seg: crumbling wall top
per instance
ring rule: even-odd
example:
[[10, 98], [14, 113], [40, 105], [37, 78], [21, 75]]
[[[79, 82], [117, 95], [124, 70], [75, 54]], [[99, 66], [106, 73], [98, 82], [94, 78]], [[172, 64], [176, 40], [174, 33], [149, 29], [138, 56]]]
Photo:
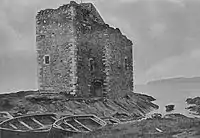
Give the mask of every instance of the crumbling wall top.
[[90, 16], [92, 15], [96, 22], [100, 23], [101, 24], [105, 24], [103, 20], [100, 15], [96, 9], [93, 5], [92, 3], [84, 3], [78, 4], [74, 1], [70, 1], [70, 3], [69, 4], [65, 4], [56, 9], [48, 9], [42, 10], [37, 13], [36, 18], [37, 24], [39, 24], [43, 22], [43, 20], [47, 20], [51, 18], [53, 14], [57, 14], [59, 15], [67, 13], [66, 11], [68, 11], [71, 6], [74, 7], [77, 13], [78, 14], [80, 13], [78, 12], [77, 11], [81, 11], [83, 15], [86, 14], [90, 15]]

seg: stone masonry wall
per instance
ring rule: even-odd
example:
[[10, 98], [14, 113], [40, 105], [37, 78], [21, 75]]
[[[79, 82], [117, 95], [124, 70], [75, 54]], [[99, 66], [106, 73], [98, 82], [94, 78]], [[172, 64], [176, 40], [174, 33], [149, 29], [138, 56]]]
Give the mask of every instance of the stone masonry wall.
[[[64, 92], [72, 94], [75, 94], [80, 97], [103, 96], [107, 96], [111, 98], [121, 97], [128, 92], [133, 92], [133, 85], [132, 42], [125, 37], [120, 31], [119, 29], [115, 29], [104, 23], [103, 20], [93, 5], [89, 3], [78, 4], [74, 2], [70, 2], [70, 4], [62, 6], [55, 10], [49, 9], [40, 12], [37, 16], [37, 30], [36, 28], [38, 54], [40, 90], [46, 92], [52, 91], [55, 92]], [[50, 55], [50, 64], [48, 65], [44, 64], [44, 55]]]
[[[78, 42], [80, 45], [77, 46], [82, 48], [82, 47], [87, 49], [85, 53], [83, 53], [83, 55], [87, 55], [90, 51], [89, 51], [91, 48], [93, 56], [89, 55], [90, 56], [85, 57], [85, 63], [90, 62], [87, 59], [94, 56], [95, 57], [96, 67], [98, 70], [91, 75], [91, 73], [88, 68], [84, 68], [87, 70], [82, 69], [82, 71], [86, 77], [87, 81], [85, 81], [83, 76], [78, 78], [83, 79], [82, 83], [83, 82], [88, 82], [90, 86], [91, 84], [92, 86], [91, 82], [95, 79], [102, 79], [103, 81], [103, 89], [102, 93], [106, 95], [111, 98], [116, 98], [124, 96], [126, 93], [133, 92], [133, 69], [132, 46], [132, 42], [129, 40], [123, 35], [122, 34], [119, 29], [115, 29], [105, 24], [100, 24], [96, 23], [88, 25], [92, 28], [86, 32], [88, 33], [82, 33], [81, 37], [78, 37]], [[84, 85], [83, 83], [82, 87], [86, 87], [85, 83]], [[82, 42], [86, 45], [81, 45]]]
[[74, 25], [75, 24], [77, 39], [78, 57], [77, 68], [78, 84], [78, 88], [77, 86], [78, 91], [77, 95], [89, 97], [94, 96], [102, 96], [103, 89], [98, 95], [95, 95], [94, 90], [94, 85], [95, 81], [98, 81], [102, 83], [102, 90], [103, 88], [103, 83], [106, 77], [104, 72], [103, 71], [104, 66], [103, 65], [103, 51], [105, 42], [104, 41], [102, 32], [100, 31], [103, 27], [106, 24], [104, 22], [92, 4], [88, 3], [84, 3], [80, 5], [77, 5], [76, 12], [75, 21]]
[[[78, 75], [78, 89], [80, 90], [81, 94], [81, 95], [90, 96], [92, 95], [93, 91], [92, 86], [93, 88], [93, 82], [97, 81], [97, 80], [102, 82], [102, 89], [103, 87], [103, 83], [106, 77], [106, 74], [103, 72], [104, 68], [103, 62], [102, 58], [104, 53], [103, 54], [104, 44], [105, 44], [104, 39], [99, 35], [103, 35], [102, 34], [101, 32], [95, 32], [94, 34], [86, 35], [79, 38], [78, 53], [78, 71], [77, 69]], [[94, 63], [93, 65], [94, 69], [92, 70], [91, 71], [90, 59], [93, 59]]]
[[[132, 42], [122, 35], [119, 29], [115, 29], [106, 24], [102, 22], [95, 21], [91, 16], [81, 16], [79, 14], [75, 17], [76, 27], [75, 25], [77, 35], [78, 59], [78, 65], [77, 63], [78, 68], [77, 72], [78, 72], [78, 91], [84, 95], [90, 96], [88, 95], [92, 93], [91, 90], [93, 80], [98, 80], [102, 81], [103, 85], [102, 94], [113, 98], [122, 96], [128, 92], [133, 91], [133, 75], [132, 68], [133, 70], [132, 61]], [[93, 58], [95, 63], [95, 70], [91, 72], [88, 65], [90, 58]], [[125, 64], [125, 57], [127, 61], [125, 66]], [[78, 10], [75, 11], [79, 12]]]
[[[74, 8], [69, 5], [65, 5], [57, 9], [48, 9], [39, 12], [36, 18], [36, 37], [38, 57], [39, 71], [39, 83], [41, 92], [68, 92], [75, 93], [75, 86], [77, 77], [76, 76], [76, 38], [74, 34], [73, 20], [74, 16]], [[46, 65], [44, 62], [44, 56], [49, 54], [50, 58], [50, 64]]]
[[108, 69], [107, 84], [109, 87], [109, 94], [108, 92], [109, 97], [115, 98], [124, 96], [125, 94], [129, 92], [133, 92], [133, 67], [132, 46], [132, 42], [123, 35], [122, 34], [119, 29], [108, 28], [109, 39], [105, 40], [107, 41], [107, 45], [106, 46], [108, 50], [107, 55], [106, 54], [108, 64], [107, 67]]

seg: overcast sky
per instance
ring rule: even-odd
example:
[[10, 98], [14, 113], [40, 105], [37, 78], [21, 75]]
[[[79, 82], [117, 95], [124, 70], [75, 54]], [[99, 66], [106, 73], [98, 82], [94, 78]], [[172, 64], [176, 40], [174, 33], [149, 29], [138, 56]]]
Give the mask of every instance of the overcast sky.
[[[123, 33], [130, 39], [133, 41], [135, 47], [136, 77], [136, 83], [144, 83], [151, 80], [170, 77], [185, 76], [185, 77], [200, 76], [200, 24], [200, 0], [95, 0], [91, 0], [95, 5], [105, 21], [112, 26], [120, 28]], [[67, 4], [69, 0], [0, 0], [0, 92], [9, 92], [23, 90], [37, 89], [37, 71], [35, 37], [35, 15], [38, 10], [48, 8], [56, 8], [63, 4]], [[83, 0], [84, 3], [87, 0]], [[80, 2], [80, 0], [75, 1]]]

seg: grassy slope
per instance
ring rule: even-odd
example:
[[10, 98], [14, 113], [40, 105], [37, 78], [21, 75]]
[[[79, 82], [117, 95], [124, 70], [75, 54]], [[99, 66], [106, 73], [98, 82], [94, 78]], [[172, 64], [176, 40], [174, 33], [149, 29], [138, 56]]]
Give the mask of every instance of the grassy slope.
[[[176, 116], [169, 119], [164, 118], [160, 119], [152, 119], [144, 120], [132, 123], [118, 125], [116, 126], [108, 126], [104, 129], [93, 132], [83, 135], [78, 135], [74, 137], [77, 138], [82, 136], [82, 138], [92, 138], [96, 137], [101, 138], [170, 138], [175, 137], [175, 135], [179, 138], [195, 138], [200, 137], [200, 130], [199, 132], [200, 126], [200, 119], [194, 119], [181, 116], [180, 117]], [[163, 131], [164, 132], [160, 132], [155, 129], [157, 128]]]

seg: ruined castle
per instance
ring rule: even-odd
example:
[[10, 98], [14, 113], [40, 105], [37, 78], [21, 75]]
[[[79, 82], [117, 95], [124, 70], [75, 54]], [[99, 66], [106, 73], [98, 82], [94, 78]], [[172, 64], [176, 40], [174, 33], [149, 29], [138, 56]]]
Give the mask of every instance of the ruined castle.
[[41, 93], [63, 93], [75, 95], [79, 97], [97, 97], [106, 96], [110, 98], [120, 97], [128, 92], [132, 92], [134, 87], [133, 84], [133, 69], [132, 42], [123, 35], [118, 28], [113, 28], [106, 24], [95, 8], [92, 3], [84, 3], [78, 4], [72, 0], [69, 4], [61, 6], [57, 9], [48, 9], [38, 12], [36, 19], [36, 35], [38, 70], [39, 89]]

